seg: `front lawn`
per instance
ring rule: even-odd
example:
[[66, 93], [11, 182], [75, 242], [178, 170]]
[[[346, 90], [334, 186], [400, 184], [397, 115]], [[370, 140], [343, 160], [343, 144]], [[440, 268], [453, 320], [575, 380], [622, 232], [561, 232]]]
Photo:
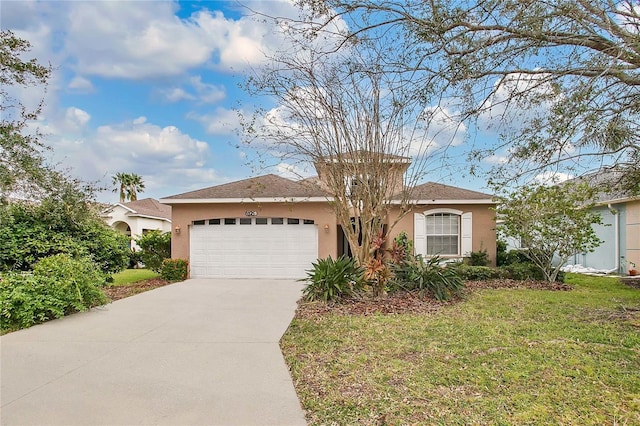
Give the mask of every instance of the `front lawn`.
[[163, 286], [170, 284], [170, 282], [160, 277], [160, 274], [147, 269], [127, 269], [113, 275], [113, 282], [109, 285], [103, 288], [103, 291], [111, 301], [114, 301], [131, 296]]
[[301, 309], [280, 343], [292, 373], [297, 392], [312, 424], [440, 424], [444, 425], [547, 424], [581, 425], [640, 424], [640, 291], [620, 284], [613, 278], [596, 278], [569, 274], [566, 281], [575, 287], [572, 291], [529, 289], [482, 289], [469, 292], [464, 300], [400, 314], [348, 314], [342, 309], [327, 311], [308, 306]]
[[113, 282], [109, 285], [115, 286], [119, 286], [136, 283], [145, 280], [157, 278], [161, 275], [151, 270], [147, 269], [126, 269], [113, 275]]

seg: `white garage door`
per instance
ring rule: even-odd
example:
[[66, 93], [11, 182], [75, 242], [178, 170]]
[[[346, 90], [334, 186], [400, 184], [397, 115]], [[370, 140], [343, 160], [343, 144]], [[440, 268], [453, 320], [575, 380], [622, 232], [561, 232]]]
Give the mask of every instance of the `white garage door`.
[[190, 234], [190, 258], [191, 278], [303, 278], [313, 262], [317, 259], [318, 235], [317, 226], [312, 221], [298, 218], [222, 218], [193, 222]]

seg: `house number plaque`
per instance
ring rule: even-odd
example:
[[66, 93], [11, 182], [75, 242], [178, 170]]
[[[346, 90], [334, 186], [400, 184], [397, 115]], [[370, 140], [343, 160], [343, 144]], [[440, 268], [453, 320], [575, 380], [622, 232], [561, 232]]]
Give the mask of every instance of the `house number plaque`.
[[257, 211], [245, 211], [245, 216], [251, 217], [252, 216], [257, 216]]

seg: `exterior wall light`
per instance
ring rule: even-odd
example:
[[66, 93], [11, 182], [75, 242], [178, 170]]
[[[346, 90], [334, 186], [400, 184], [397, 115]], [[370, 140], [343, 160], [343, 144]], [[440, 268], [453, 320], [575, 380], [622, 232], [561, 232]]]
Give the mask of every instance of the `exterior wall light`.
[[325, 233], [328, 233], [329, 231], [329, 224], [325, 224], [323, 228], [324, 228]]
[[175, 232], [176, 234], [180, 234], [181, 228], [179, 225], [175, 227]]

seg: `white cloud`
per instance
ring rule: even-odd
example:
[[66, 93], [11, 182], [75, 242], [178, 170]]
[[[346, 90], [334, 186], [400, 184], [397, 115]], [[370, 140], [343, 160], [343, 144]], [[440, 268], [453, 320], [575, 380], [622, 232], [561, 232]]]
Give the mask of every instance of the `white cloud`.
[[171, 164], [177, 167], [188, 165], [203, 166], [202, 162], [209, 150], [208, 145], [204, 142], [193, 139], [174, 126], [160, 127], [147, 122], [143, 117], [128, 123], [123, 123], [116, 125], [108, 125], [98, 127], [95, 134], [97, 147], [119, 156], [123, 161], [130, 157], [140, 164], [151, 164], [155, 166], [159, 164]]
[[[487, 100], [479, 117], [480, 121], [480, 127], [487, 129], [504, 128], [510, 131], [519, 131], [530, 122], [533, 118], [547, 115], [557, 96], [551, 84], [545, 81], [546, 74], [534, 75], [515, 73], [505, 77], [494, 84], [494, 94]], [[524, 101], [532, 96], [539, 97], [540, 103], [536, 105]]]
[[70, 89], [82, 92], [89, 93], [93, 91], [94, 89], [92, 82], [88, 79], [80, 76], [75, 76], [69, 83], [67, 87]]
[[458, 146], [464, 143], [467, 130], [466, 126], [457, 115], [446, 107], [436, 106], [425, 108], [423, 115], [423, 119], [414, 127], [407, 127], [405, 130], [405, 138], [410, 145], [409, 153], [413, 156], [429, 155], [436, 151], [445, 149], [451, 146]]
[[196, 100], [195, 96], [189, 93], [181, 88], [177, 87], [175, 88], [169, 89], [161, 91], [162, 95], [166, 101], [173, 103], [185, 100]]
[[147, 185], [147, 192], [156, 193], [160, 196], [166, 196], [162, 188], [167, 187], [178, 187], [191, 188], [198, 185], [209, 186], [213, 183], [225, 181], [216, 172], [206, 165], [210, 152], [208, 144], [191, 137], [174, 126], [158, 126], [148, 122], [145, 116], [121, 123], [101, 126], [94, 130], [85, 125], [91, 120], [89, 114], [79, 108], [71, 107], [66, 110], [64, 116], [48, 122], [46, 128], [48, 135], [47, 141], [51, 146], [55, 155], [54, 161], [63, 161], [66, 167], [71, 167], [74, 173], [88, 181], [100, 181], [108, 187], [110, 183], [110, 176], [117, 172], [133, 172], [142, 176]]
[[[76, 78], [85, 78], [92, 75], [110, 78], [137, 79], [180, 75], [199, 66], [208, 65], [224, 71], [245, 69], [263, 63], [266, 53], [282, 48], [286, 44], [284, 27], [242, 8], [237, 10], [244, 15], [236, 19], [226, 16], [220, 11], [201, 10], [184, 19], [177, 17], [178, 2], [160, 1], [133, 1], [125, 2], [103, 1], [43, 2], [22, 1], [3, 3], [3, 28], [11, 29], [33, 43], [36, 56], [41, 60], [58, 66], [66, 62], [77, 74]], [[265, 1], [250, 3], [252, 8], [267, 16], [281, 16], [280, 21], [298, 18], [299, 10], [291, 1]], [[337, 26], [345, 26], [338, 20]], [[78, 80], [70, 85], [78, 85]]]
[[67, 122], [71, 124], [75, 127], [78, 128], [84, 127], [89, 121], [91, 117], [90, 114], [85, 111], [75, 107], [67, 108], [65, 115]]
[[546, 171], [541, 173], [534, 177], [534, 181], [544, 185], [555, 185], [566, 181], [575, 177], [572, 175], [560, 172]]
[[190, 77], [189, 84], [192, 90], [190, 91], [182, 87], [176, 87], [164, 90], [160, 92], [164, 99], [169, 102], [173, 103], [181, 101], [196, 101], [200, 104], [210, 104], [219, 102], [225, 99], [226, 93], [224, 86], [218, 86], [211, 84], [202, 82], [201, 76]]
[[202, 115], [195, 113], [191, 113], [187, 114], [187, 118], [201, 123], [207, 133], [213, 135], [228, 136], [235, 135], [240, 128], [240, 119], [237, 111], [218, 107], [213, 113]]
[[316, 175], [314, 167], [311, 165], [306, 163], [292, 164], [285, 162], [281, 162], [272, 168], [272, 172], [275, 174], [288, 179], [297, 180], [310, 177]]
[[174, 14], [177, 4], [170, 2], [130, 2], [93, 1], [89, 2], [72, 2], [69, 9], [65, 48], [68, 55], [74, 59], [76, 71], [83, 75], [93, 75], [131, 79], [178, 75], [189, 69], [206, 63], [212, 55], [213, 47], [207, 41], [196, 22], [180, 19]]
[[498, 165], [506, 164], [508, 162], [508, 158], [505, 156], [499, 155], [495, 155], [495, 154], [484, 158], [483, 161], [489, 164]]

